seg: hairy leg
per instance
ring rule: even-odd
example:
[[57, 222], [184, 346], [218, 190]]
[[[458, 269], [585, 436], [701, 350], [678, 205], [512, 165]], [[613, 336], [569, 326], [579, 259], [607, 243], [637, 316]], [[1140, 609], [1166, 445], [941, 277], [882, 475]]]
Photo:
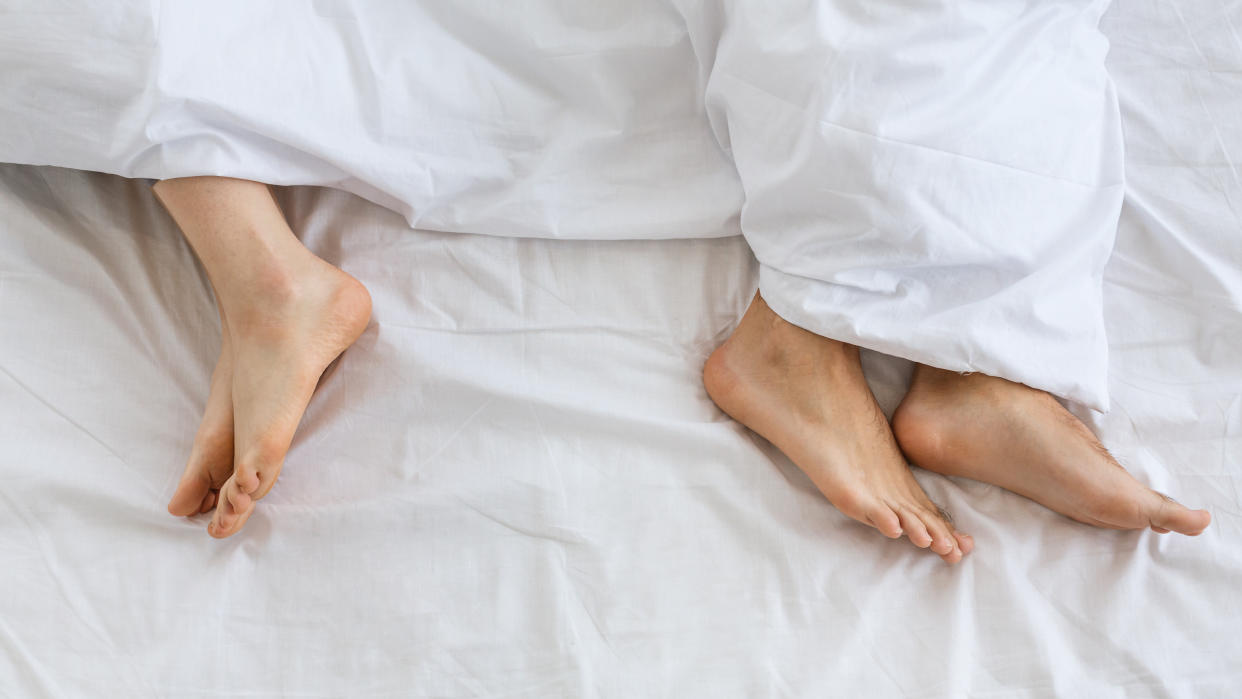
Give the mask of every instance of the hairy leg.
[[894, 430], [902, 450], [913, 463], [936, 472], [988, 482], [1023, 495], [1075, 520], [1101, 527], [1121, 529], [1151, 528], [1158, 533], [1173, 531], [1196, 536], [1211, 523], [1209, 512], [1189, 509], [1137, 482], [1108, 452], [1086, 426], [1046, 392], [985, 374], [962, 374], [919, 365], [909, 392], [894, 416]]
[[974, 547], [972, 538], [956, 531], [918, 485], [898, 448], [888, 422], [865, 381], [856, 347], [816, 335], [784, 321], [757, 294], [735, 332], [707, 360], [703, 378], [709, 395], [723, 411], [773, 443], [810, 477], [827, 499], [849, 517], [873, 527], [892, 539], [904, 534], [916, 547], [929, 548], [950, 563], [957, 562]]
[[[215, 510], [208, 532], [222, 538], [238, 531], [252, 512], [256, 500], [266, 495], [276, 480], [295, 431], [323, 370], [363, 333], [370, 316], [370, 296], [360, 282], [309, 252], [291, 231], [266, 184], [213, 176], [165, 180], [156, 184], [153, 191], [175, 219], [205, 267], [218, 299], [225, 339], [202, 428], [210, 438], [202, 440], [203, 458], [192, 458], [169, 511], [192, 514], [189, 503], [205, 484], [207, 492], [195, 510], [207, 508], [207, 499], [215, 499]], [[221, 484], [224, 420], [218, 416], [226, 404], [231, 406], [232, 438], [230, 473]]]

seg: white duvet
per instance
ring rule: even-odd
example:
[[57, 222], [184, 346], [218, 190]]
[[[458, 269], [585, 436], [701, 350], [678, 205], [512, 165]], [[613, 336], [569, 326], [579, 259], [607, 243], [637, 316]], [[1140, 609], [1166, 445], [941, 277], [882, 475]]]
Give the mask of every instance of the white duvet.
[[761, 264], [759, 287], [771, 306], [791, 321], [824, 335], [944, 368], [982, 371], [1032, 385], [1103, 410], [1107, 405], [1107, 350], [1100, 296], [1101, 272], [1112, 246], [1123, 190], [1120, 113], [1104, 64], [1107, 42], [1096, 28], [1105, 1], [990, 0], [961, 3], [847, 0], [785, 2], [666, 0], [366, 3], [130, 2], [102, 4], [8, 2], [0, 12], [0, 161], [56, 165], [152, 179], [213, 173], [279, 184], [327, 185], [347, 190], [401, 213], [416, 229], [512, 236], [605, 239], [727, 236], [742, 231]]

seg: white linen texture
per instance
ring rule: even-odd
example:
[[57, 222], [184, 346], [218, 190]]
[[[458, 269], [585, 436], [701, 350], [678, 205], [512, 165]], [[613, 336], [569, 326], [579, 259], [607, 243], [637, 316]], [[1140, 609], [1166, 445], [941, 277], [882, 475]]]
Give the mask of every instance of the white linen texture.
[[[306, 246], [367, 284], [374, 298], [372, 325], [322, 381], [279, 479], [240, 535], [221, 541], [166, 511], [202, 413], [220, 335], [209, 284], [189, 247], [143, 182], [52, 167], [0, 165], [0, 697], [694, 697], [1041, 697], [1234, 698], [1242, 684], [1242, 398], [1242, 107], [1242, 2], [1116, 2], [1101, 22], [1125, 128], [1125, 204], [1103, 284], [1112, 410], [1077, 412], [1139, 481], [1213, 512], [1213, 525], [1197, 538], [1092, 529], [991, 485], [915, 471], [926, 492], [976, 538], [976, 551], [954, 568], [842, 516], [789, 460], [718, 411], [701, 387], [702, 362], [736, 324], [762, 274], [742, 237], [676, 240], [546, 240], [410, 230], [405, 217], [334, 188], [277, 187], [278, 201]], [[0, 50], [36, 46], [49, 55], [3, 52], [1, 113], [23, 110], [24, 136], [0, 128], [6, 152], [38, 137], [107, 159], [116, 132], [145, 127], [98, 111], [135, 103], [113, 89], [128, 64], [154, 71], [147, 58], [155, 36], [147, 5], [0, 0]], [[879, 403], [892, 411], [909, 380], [909, 362], [866, 351], [862, 360]], [[23, 72], [56, 59], [95, 78]], [[243, 155], [237, 142], [198, 143], [218, 160]], [[283, 2], [265, 18], [297, 17], [300, 5]], [[694, 228], [671, 220], [661, 236], [675, 239]], [[641, 175], [677, 188], [659, 167]], [[193, 136], [150, 152], [190, 146]], [[57, 84], [66, 94], [40, 107]], [[395, 60], [375, 49], [377, 68]]]

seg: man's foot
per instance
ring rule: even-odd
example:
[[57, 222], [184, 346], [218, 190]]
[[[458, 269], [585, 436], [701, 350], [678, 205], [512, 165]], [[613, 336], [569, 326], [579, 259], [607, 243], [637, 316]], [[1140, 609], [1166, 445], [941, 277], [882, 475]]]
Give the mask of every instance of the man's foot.
[[947, 475], [960, 476], [991, 483], [1024, 496], [1080, 522], [1114, 529], [1140, 529], [1198, 535], [1210, 524], [1209, 512], [1189, 509], [1140, 484], [1116, 462], [1086, 426], [1046, 392], [1006, 380], [977, 373], [965, 375], [919, 365], [909, 392], [893, 417], [893, 426], [898, 442], [912, 464]]
[[724, 412], [773, 443], [810, 477], [827, 499], [849, 517], [873, 527], [892, 539], [904, 534], [916, 547], [929, 548], [953, 564], [973, 549], [973, 539], [956, 531], [918, 485], [898, 448], [887, 421], [865, 381], [856, 347], [818, 336], [780, 319], [757, 294], [739, 325], [726, 342], [709, 357], [704, 369], [704, 383], [709, 395]]
[[295, 432], [319, 380], [327, 366], [357, 340], [369, 322], [371, 307], [370, 295], [359, 281], [304, 249], [294, 259], [284, 258], [254, 281], [244, 303], [226, 309], [232, 352], [232, 413], [235, 426], [233, 473], [222, 485], [209, 533], [219, 538], [238, 532], [253, 510], [255, 501], [265, 496], [274, 485]]

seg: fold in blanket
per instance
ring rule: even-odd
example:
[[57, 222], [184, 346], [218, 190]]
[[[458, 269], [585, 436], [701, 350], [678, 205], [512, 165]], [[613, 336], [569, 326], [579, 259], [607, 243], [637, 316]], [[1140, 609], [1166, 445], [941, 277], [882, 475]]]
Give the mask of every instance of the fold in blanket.
[[746, 196], [740, 224], [761, 266], [760, 289], [771, 306], [788, 320], [820, 334], [950, 370], [979, 371], [1032, 385], [1102, 410], [1107, 407], [1107, 346], [1102, 318], [1102, 273], [1113, 244], [1124, 193], [1120, 117], [1116, 96], [1103, 65], [1108, 43], [1097, 27], [1107, 2], [892, 3], [862, 1], [821, 3], [727, 3], [712, 13], [686, 13], [702, 68], [707, 105], [715, 132], [733, 158]]
[[1099, 289], [1123, 194], [1119, 116], [1103, 61], [1107, 46], [1096, 25], [1106, 3], [1093, 0], [904, 3], [893, 0], [770, 3], [637, 0], [509, 5], [477, 2], [255, 4], [236, 0], [209, 4], [129, 2], [95, 6], [0, 8], [0, 161], [64, 166], [148, 178], [212, 175], [342, 188], [399, 212], [415, 227], [444, 231], [563, 238], [670, 238], [744, 234], [761, 263], [761, 293], [787, 319], [826, 336], [941, 367], [1004, 376], [1101, 409], [1107, 406], [1107, 365]]

